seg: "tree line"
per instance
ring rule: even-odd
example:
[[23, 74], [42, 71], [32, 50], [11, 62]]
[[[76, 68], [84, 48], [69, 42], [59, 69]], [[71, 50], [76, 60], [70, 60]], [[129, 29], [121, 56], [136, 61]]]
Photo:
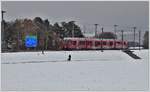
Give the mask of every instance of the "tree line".
[[[8, 49], [14, 50], [15, 51], [32, 49], [39, 50], [43, 49], [46, 50], [57, 50], [61, 49], [62, 43], [63, 38], [66, 37], [72, 37], [73, 35], [71, 34], [74, 34], [74, 38], [75, 37], [84, 37], [81, 31], [81, 28], [73, 21], [65, 22], [57, 23], [57, 22], [52, 25], [49, 21], [48, 19], [44, 20], [43, 20], [39, 17], [35, 17], [33, 20], [29, 19], [16, 19], [15, 21], [7, 22], [3, 21], [2, 25], [4, 25], [4, 31], [1, 32], [5, 32], [1, 35], [3, 35], [3, 40], [5, 41], [6, 45], [5, 47]], [[25, 37], [28, 35], [33, 35], [37, 36], [37, 38], [38, 44], [36, 48], [26, 48], [25, 45]], [[72, 31], [73, 29], [74, 31]], [[71, 32], [75, 32], [73, 33]]]

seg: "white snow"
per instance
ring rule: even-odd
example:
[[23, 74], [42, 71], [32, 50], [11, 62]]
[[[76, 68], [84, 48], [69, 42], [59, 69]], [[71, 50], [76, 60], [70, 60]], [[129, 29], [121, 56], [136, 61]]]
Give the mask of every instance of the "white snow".
[[[109, 50], [102, 52], [99, 50], [97, 51], [48, 51], [43, 54], [40, 52], [26, 52], [10, 53], [12, 54], [8, 53], [3, 53], [2, 56], [2, 63], [12, 63], [29, 62], [34, 62], [41, 61], [39, 62], [46, 61], [60, 61], [62, 62], [67, 60], [69, 54], [71, 54], [72, 57], [72, 61], [98, 61], [98, 60], [102, 61], [119, 60], [126, 59], [128, 60], [132, 58], [130, 57], [126, 54], [121, 51], [115, 51], [115, 50], [113, 51]], [[118, 54], [115, 54], [116, 53]]]
[[[46, 90], [96, 90], [94, 91], [103, 90], [148, 90], [148, 50], [135, 51], [133, 52], [137, 54], [138, 55], [143, 59], [137, 60], [135, 60], [130, 57], [126, 54], [121, 51], [113, 50], [108, 50], [103, 52], [99, 51], [47, 51], [44, 55], [39, 52], [29, 52], [7, 53], [2, 53], [1, 56], [2, 63], [1, 67], [2, 71], [2, 90]], [[67, 61], [67, 59], [69, 54], [71, 54], [72, 58], [71, 62]], [[20, 63], [20, 62], [24, 62], [25, 63]], [[33, 63], [36, 62], [38, 63]]]

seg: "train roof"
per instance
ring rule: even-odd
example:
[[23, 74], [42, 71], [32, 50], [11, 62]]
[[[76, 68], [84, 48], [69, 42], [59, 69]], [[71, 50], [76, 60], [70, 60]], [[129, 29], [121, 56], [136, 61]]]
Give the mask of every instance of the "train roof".
[[81, 40], [90, 39], [94, 39], [92, 38], [85, 38], [73, 37], [66, 37], [68, 38], [64, 38], [64, 40]]
[[[101, 40], [101, 39], [90, 37], [83, 38], [75, 37], [67, 37], [63, 39], [66, 40], [86, 40], [84, 39], [89, 40]], [[105, 40], [114, 41], [114, 39], [102, 39]], [[122, 41], [117, 39], [116, 39], [116, 41]], [[125, 41], [125, 40], [124, 39], [124, 41]]]

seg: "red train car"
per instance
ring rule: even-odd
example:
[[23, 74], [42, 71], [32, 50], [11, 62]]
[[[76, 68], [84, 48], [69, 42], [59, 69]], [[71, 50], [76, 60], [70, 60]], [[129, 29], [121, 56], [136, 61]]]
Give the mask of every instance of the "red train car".
[[89, 49], [123, 49], [121, 48], [125, 49], [128, 48], [128, 44], [127, 41], [116, 40], [110, 39], [105, 39], [101, 40], [103, 39], [89, 38], [64, 38], [64, 42], [63, 47], [65, 49], [74, 50]]

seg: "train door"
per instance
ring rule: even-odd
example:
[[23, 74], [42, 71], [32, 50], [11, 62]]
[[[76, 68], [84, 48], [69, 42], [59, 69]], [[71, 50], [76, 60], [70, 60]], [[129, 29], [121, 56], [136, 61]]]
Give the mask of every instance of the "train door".
[[108, 42], [109, 44], [109, 49], [113, 49], [114, 47], [114, 41], [110, 41]]
[[86, 47], [86, 41], [84, 40], [80, 40], [79, 43], [78, 47], [79, 45], [79, 49], [85, 49]]
[[95, 41], [95, 49], [101, 49], [101, 41]]
[[76, 49], [77, 43], [76, 39], [75, 41], [74, 39], [72, 42], [72, 48], [75, 49]]
[[105, 40], [103, 40], [102, 43], [102, 47], [103, 49], [107, 49], [108, 47], [107, 41]]
[[115, 42], [116, 46], [116, 49], [121, 49], [122, 47], [122, 41], [117, 41]]
[[86, 40], [86, 49], [92, 49], [92, 41], [90, 40]]

